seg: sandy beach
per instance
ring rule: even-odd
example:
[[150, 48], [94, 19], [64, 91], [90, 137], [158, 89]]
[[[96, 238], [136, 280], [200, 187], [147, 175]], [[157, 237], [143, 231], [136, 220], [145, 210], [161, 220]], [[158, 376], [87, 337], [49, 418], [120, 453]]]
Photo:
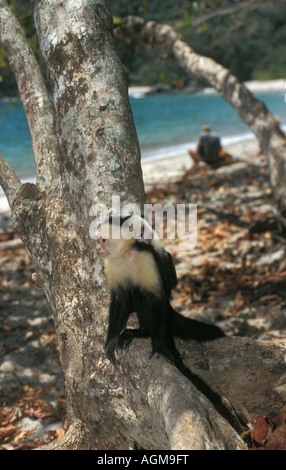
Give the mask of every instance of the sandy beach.
[[[162, 184], [169, 181], [174, 181], [180, 178], [186, 171], [192, 167], [192, 162], [188, 154], [186, 148], [186, 153], [176, 157], [143, 163], [142, 166], [144, 182], [147, 189], [152, 185], [156, 183]], [[258, 149], [258, 144], [256, 138], [251, 140], [249, 140], [224, 147], [227, 151], [234, 159], [241, 160], [250, 161], [252, 156]]]
[[[282, 92], [286, 93], [286, 79], [275, 79], [273, 80], [253, 80], [244, 82], [245, 86], [253, 93], [260, 92]], [[133, 86], [129, 88], [129, 96], [136, 95], [142, 95], [151, 94], [156, 92], [156, 86]], [[210, 87], [206, 87], [203, 91], [205, 93], [216, 93], [215, 89]]]

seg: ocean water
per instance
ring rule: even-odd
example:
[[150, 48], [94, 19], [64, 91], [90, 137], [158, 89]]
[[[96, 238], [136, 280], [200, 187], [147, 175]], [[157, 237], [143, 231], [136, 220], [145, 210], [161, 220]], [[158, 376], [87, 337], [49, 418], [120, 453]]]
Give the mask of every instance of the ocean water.
[[[141, 149], [142, 161], [148, 161], [180, 155], [186, 152], [188, 147], [196, 145], [196, 141], [202, 125], [208, 124], [221, 136], [223, 145], [239, 142], [245, 140], [250, 139], [254, 136], [249, 129], [238, 116], [231, 106], [216, 94], [196, 93], [198, 94], [160, 94], [143, 96], [141, 95], [131, 96], [130, 100]], [[30, 134], [24, 110], [20, 101], [1, 100], [0, 105], [0, 151], [8, 161], [23, 182], [36, 177]], [[271, 112], [280, 117], [283, 127], [286, 125], [286, 106], [283, 93], [261, 93], [256, 96], [265, 102]]]
[[[211, 94], [197, 93], [198, 94], [158, 95], [152, 95], [130, 99], [140, 144], [142, 157], [144, 161], [170, 157], [183, 154], [187, 151], [188, 147], [196, 145], [197, 139], [203, 124], [209, 124], [213, 130], [221, 136], [222, 144], [227, 145], [251, 139], [255, 136], [229, 104], [215, 93]], [[265, 103], [270, 111], [281, 119], [282, 126], [286, 126], [286, 106], [283, 93], [260, 93], [255, 96]]]

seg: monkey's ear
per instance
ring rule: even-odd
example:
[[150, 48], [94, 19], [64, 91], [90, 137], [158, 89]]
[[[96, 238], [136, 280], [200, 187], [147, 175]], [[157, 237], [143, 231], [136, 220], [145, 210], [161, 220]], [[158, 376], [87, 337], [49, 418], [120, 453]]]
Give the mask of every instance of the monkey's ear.
[[133, 231], [134, 239], [139, 240], [143, 239], [144, 237], [144, 228], [142, 224], [135, 223], [133, 226]]
[[148, 225], [143, 222], [143, 223], [136, 225], [138, 224], [135, 224], [134, 231], [134, 238], [137, 240], [149, 240], [153, 238], [152, 231], [152, 230]]

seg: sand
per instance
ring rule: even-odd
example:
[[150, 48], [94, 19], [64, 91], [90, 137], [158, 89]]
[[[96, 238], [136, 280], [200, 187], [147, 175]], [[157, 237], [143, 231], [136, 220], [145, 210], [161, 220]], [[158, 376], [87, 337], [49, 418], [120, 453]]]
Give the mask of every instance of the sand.
[[[267, 92], [279, 92], [286, 93], [286, 79], [275, 79], [271, 80], [253, 80], [244, 82], [244, 84], [250, 91], [254, 93]], [[129, 96], [136, 95], [144, 95], [149, 94], [156, 93], [156, 86], [130, 86], [129, 89]], [[210, 87], [206, 87], [202, 92], [207, 94], [211, 93], [217, 93], [215, 89]]]
[[[185, 172], [186, 170], [191, 169], [192, 163], [186, 148], [186, 153], [180, 156], [144, 163], [142, 165], [144, 181], [146, 186], [148, 187], [153, 184], [157, 183], [161, 184], [168, 181], [173, 181], [181, 177]], [[251, 140], [248, 140], [235, 144], [230, 145], [225, 147], [225, 150], [236, 159], [250, 161], [254, 153], [258, 150], [259, 146], [256, 138]]]

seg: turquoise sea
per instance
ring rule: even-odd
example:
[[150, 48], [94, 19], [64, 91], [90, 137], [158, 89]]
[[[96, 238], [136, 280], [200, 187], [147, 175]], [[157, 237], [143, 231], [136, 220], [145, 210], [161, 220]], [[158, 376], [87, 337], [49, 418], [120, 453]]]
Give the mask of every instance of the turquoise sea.
[[[132, 110], [141, 148], [142, 161], [149, 161], [161, 158], [166, 158], [183, 154], [190, 145], [195, 145], [197, 137], [203, 124], [209, 124], [222, 138], [223, 145], [239, 142], [254, 137], [249, 129], [241, 120], [231, 106], [216, 94], [196, 93], [198, 94], [159, 94], [143, 96], [137, 95], [130, 98]], [[19, 177], [24, 181], [35, 178], [35, 172], [30, 135], [24, 111], [21, 102], [17, 100], [10, 101], [6, 99], [0, 101], [0, 151], [9, 162]], [[283, 93], [262, 93], [255, 95], [260, 99], [265, 102], [272, 113], [280, 117], [283, 127], [286, 125], [286, 110], [285, 97]]]

